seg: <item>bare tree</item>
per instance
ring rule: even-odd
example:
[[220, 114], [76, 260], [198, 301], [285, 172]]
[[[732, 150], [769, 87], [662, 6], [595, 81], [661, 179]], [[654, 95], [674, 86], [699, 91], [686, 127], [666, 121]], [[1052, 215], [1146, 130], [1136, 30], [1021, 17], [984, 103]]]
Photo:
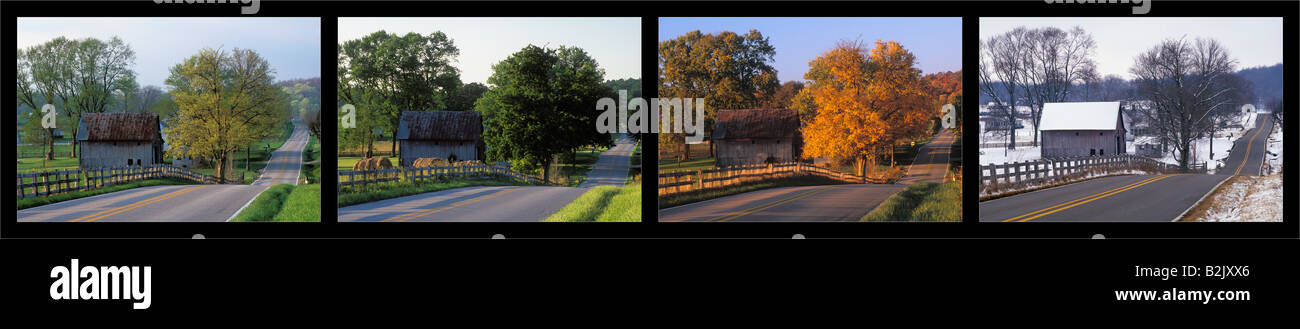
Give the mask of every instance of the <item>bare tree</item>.
[[1025, 82], [1023, 54], [1029, 30], [1021, 26], [1008, 32], [980, 41], [979, 48], [980, 53], [979, 70], [979, 91], [992, 99], [995, 106], [991, 111], [996, 118], [1006, 120], [1009, 130], [1007, 148], [1015, 149], [1016, 108], [1017, 102], [1017, 88]]
[[1130, 72], [1134, 74], [1139, 96], [1151, 102], [1148, 110], [1138, 112], [1145, 115], [1160, 138], [1172, 142], [1180, 168], [1187, 169], [1192, 149], [1192, 141], [1205, 136], [1214, 127], [1214, 112], [1224, 106], [1232, 103], [1232, 87], [1226, 87], [1225, 79], [1235, 70], [1236, 63], [1217, 40], [1197, 38], [1194, 43], [1183, 39], [1167, 39], [1138, 56]]
[[1078, 26], [1068, 31], [1053, 27], [1046, 27], [1029, 30], [1026, 35], [1027, 49], [1019, 53], [1025, 55], [1024, 71], [1024, 82], [1020, 85], [1028, 101], [1034, 134], [1033, 142], [1037, 147], [1039, 138], [1039, 128], [1044, 104], [1050, 102], [1063, 102], [1067, 100], [1075, 83], [1087, 78], [1093, 78], [1097, 76], [1095, 64], [1090, 57], [1095, 50], [1096, 44], [1091, 35]]

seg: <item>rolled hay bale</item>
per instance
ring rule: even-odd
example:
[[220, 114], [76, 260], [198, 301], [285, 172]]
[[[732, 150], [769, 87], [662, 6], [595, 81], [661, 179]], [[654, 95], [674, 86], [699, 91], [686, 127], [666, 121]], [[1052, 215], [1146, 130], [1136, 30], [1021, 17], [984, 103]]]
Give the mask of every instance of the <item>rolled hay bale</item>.
[[370, 170], [389, 169], [394, 168], [388, 158], [384, 157], [379, 157], [377, 158], [371, 158], [375, 161], [370, 165], [374, 168]]
[[418, 158], [412, 163], [412, 167], [418, 168], [427, 167], [444, 166], [448, 164], [448, 161], [440, 158], [434, 157], [428, 158]]

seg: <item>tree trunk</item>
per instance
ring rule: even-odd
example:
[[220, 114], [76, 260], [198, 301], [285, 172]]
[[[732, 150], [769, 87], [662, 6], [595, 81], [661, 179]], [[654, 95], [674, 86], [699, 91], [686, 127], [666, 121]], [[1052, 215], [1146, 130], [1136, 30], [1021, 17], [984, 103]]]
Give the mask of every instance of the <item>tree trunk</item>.
[[47, 160], [54, 160], [54, 152], [53, 147], [54, 143], [53, 138], [53, 134], [54, 128], [48, 128], [50, 137], [47, 139], [46, 146], [46, 152], [44, 159]]
[[547, 156], [549, 157], [545, 157], [542, 170], [543, 182], [547, 184], [549, 184], [549, 175], [550, 171], [551, 157]]
[[392, 157], [396, 157], [397, 155], [397, 145], [395, 137], [391, 142], [390, 155]]
[[251, 145], [247, 147], [246, 148], [246, 158], [245, 156], [246, 171], [249, 171], [251, 167], [250, 168], [251, 150]]
[[219, 182], [224, 180], [225, 175], [224, 175], [226, 168], [225, 164], [226, 162], [226, 152], [221, 152], [221, 155], [218, 156], [216, 160], [214, 175], [216, 176]]

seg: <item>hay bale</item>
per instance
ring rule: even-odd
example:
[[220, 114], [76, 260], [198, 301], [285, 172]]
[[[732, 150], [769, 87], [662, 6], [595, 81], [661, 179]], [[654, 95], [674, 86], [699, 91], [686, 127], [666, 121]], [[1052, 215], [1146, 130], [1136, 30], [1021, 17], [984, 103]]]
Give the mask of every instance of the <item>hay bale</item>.
[[428, 158], [418, 158], [412, 162], [412, 167], [419, 168], [425, 167], [446, 166], [449, 162], [443, 159], [435, 157]]
[[370, 165], [374, 166], [372, 170], [386, 169], [390, 169], [394, 168], [388, 158], [384, 157], [379, 157], [377, 158], [371, 158], [375, 161]]

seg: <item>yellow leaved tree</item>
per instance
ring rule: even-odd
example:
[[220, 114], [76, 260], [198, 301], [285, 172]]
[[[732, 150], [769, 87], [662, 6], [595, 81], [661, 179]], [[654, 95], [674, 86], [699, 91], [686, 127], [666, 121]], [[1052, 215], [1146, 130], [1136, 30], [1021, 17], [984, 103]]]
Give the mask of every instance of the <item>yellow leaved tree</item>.
[[879, 156], [888, 153], [892, 156], [892, 147], [898, 140], [923, 134], [937, 111], [929, 108], [933, 103], [933, 97], [915, 65], [915, 57], [895, 41], [878, 41], [871, 50], [861, 41], [843, 41], [810, 62], [810, 69], [804, 77], [811, 83], [795, 98], [809, 101], [795, 103], [805, 121], [802, 130], [805, 145], [803, 156], [808, 157], [824, 157], [835, 163], [853, 160], [856, 175], [866, 175]]

